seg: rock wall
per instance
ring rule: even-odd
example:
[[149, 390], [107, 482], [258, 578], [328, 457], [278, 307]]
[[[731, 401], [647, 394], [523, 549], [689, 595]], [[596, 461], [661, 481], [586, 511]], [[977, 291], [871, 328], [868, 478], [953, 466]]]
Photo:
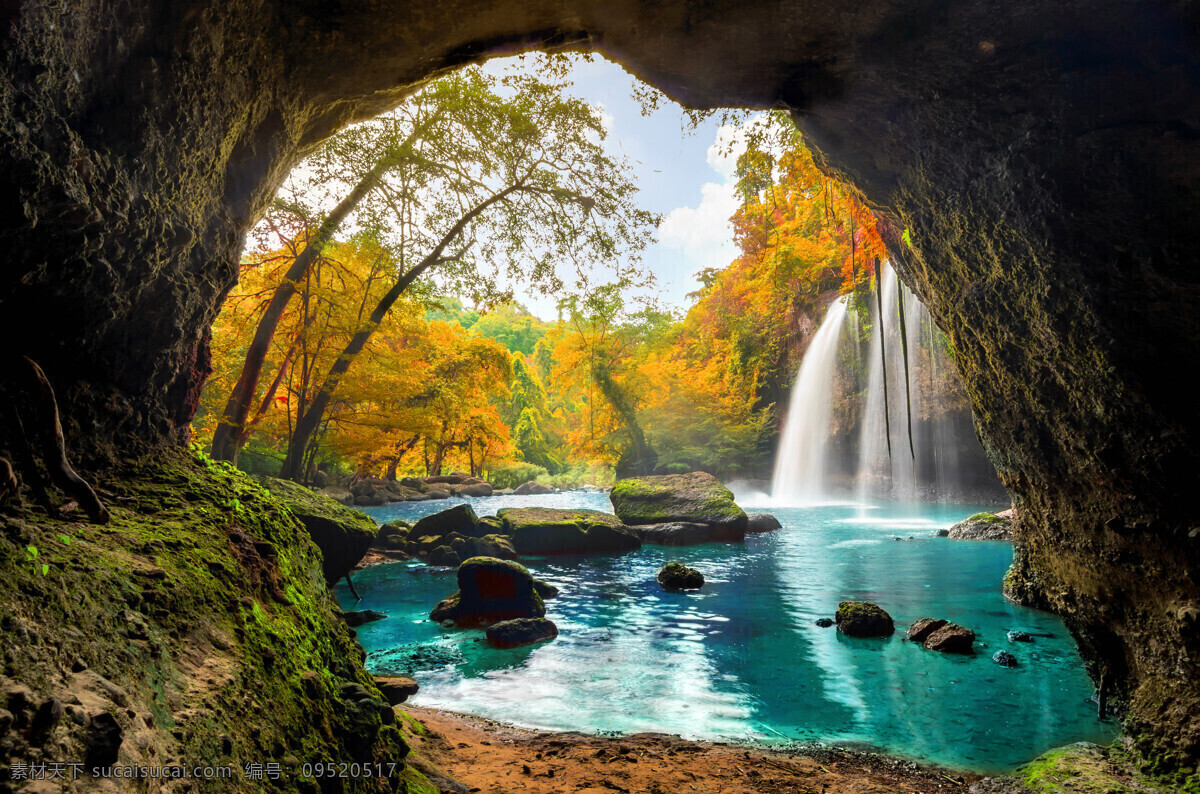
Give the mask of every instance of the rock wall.
[[[183, 435], [208, 368], [207, 328], [233, 279], [244, 233], [296, 159], [335, 128], [392, 106], [419, 81], [490, 53], [524, 48], [577, 46], [600, 49], [686, 103], [788, 106], [832, 169], [858, 183], [875, 205], [911, 231], [912, 251], [897, 244], [898, 268], [952, 338], [985, 446], [1021, 508], [1023, 556], [1117, 694], [1128, 694], [1134, 728], [1170, 752], [1199, 756], [1200, 542], [1195, 504], [1197, 419], [1180, 375], [1200, 358], [1196, 252], [1200, 236], [1200, 9], [1191, 2], [896, 0], [854, 5], [777, 0], [716, 4], [630, 0], [526, 0], [329, 4], [306, 0], [229, 3], [202, 0], [35, 3], [23, 0], [0, 9], [0, 340], [39, 361], [60, 390], [70, 443], [94, 462], [128, 455], [131, 442], [174, 443]], [[12, 441], [11, 421], [5, 420], [0, 449]]]

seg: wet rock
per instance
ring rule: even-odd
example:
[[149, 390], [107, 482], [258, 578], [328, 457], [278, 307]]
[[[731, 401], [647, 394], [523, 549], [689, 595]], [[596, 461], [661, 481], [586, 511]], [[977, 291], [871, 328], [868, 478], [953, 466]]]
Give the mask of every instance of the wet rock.
[[431, 550], [428, 554], [427, 561], [432, 565], [446, 567], [457, 567], [461, 561], [461, 557], [452, 547], [445, 545], [440, 545]]
[[348, 626], [352, 627], [356, 627], [386, 618], [387, 614], [374, 610], [365, 610], [361, 611], [346, 611], [341, 614]]
[[442, 500], [450, 498], [451, 494], [449, 491], [435, 488], [431, 488], [423, 494], [426, 500]]
[[827, 618], [820, 618], [815, 621], [815, 625], [819, 627], [825, 628], [830, 627], [834, 625], [834, 620], [826, 617]]
[[292, 482], [258, 475], [257, 480], [279, 501], [283, 503], [300, 521], [322, 553], [324, 578], [330, 586], [344, 577], [362, 559], [377, 535], [377, 527], [370, 518], [327, 497], [317, 494]]
[[947, 536], [952, 539], [975, 540], [1012, 540], [1012, 522], [995, 514], [983, 512], [975, 514], [951, 527], [948, 531]]
[[543, 618], [521, 618], [501, 621], [488, 627], [486, 634], [487, 642], [497, 648], [510, 648], [523, 646], [555, 638], [559, 634], [556, 625], [550, 620]]
[[406, 676], [379, 676], [374, 679], [376, 685], [388, 703], [393, 706], [401, 704], [419, 691], [419, 684], [413, 679]]
[[490, 484], [484, 482], [465, 485], [460, 491], [460, 495], [472, 497], [487, 497], [493, 495], [493, 490]]
[[515, 550], [522, 555], [616, 553], [629, 551], [640, 547], [641, 541], [613, 515], [590, 510], [559, 510], [540, 508], [509, 509], [499, 511], [498, 516], [504, 523], [504, 533], [511, 538]]
[[467, 560], [460, 565], [457, 572], [459, 591], [438, 604], [431, 613], [430, 619], [436, 622], [452, 620], [459, 626], [478, 625], [519, 617], [545, 617], [545, 606], [536, 591], [533, 578], [525, 568], [516, 562], [484, 557], [475, 557]]
[[969, 654], [973, 652], [973, 643], [975, 639], [975, 633], [971, 630], [954, 623], [947, 623], [928, 635], [923, 642], [924, 648], [944, 653]]
[[632, 526], [627, 529], [647, 545], [686, 546], [714, 542], [742, 542], [745, 538], [745, 531], [728, 526], [681, 522]]
[[116, 762], [123, 739], [123, 730], [113, 715], [105, 711], [92, 716], [85, 731], [85, 764], [88, 769], [95, 767], [108, 768]]
[[518, 486], [512, 490], [513, 495], [543, 495], [553, 493], [553, 489], [533, 481], [529, 481]]
[[474, 534], [478, 519], [472, 508], [468, 505], [462, 504], [425, 517], [416, 522], [410, 531], [409, 537], [418, 538], [429, 536], [444, 537], [452, 533], [457, 533], [464, 536], [469, 536]]
[[341, 709], [344, 722], [343, 739], [353, 758], [360, 761], [368, 759], [381, 726], [394, 723], [395, 719], [394, 709], [388, 704], [376, 698], [358, 683], [347, 683], [340, 688]]
[[1018, 661], [1014, 655], [1004, 650], [998, 650], [992, 657], [992, 661], [1001, 666], [1012, 668], [1018, 666]]
[[838, 631], [852, 637], [868, 637], [889, 636], [894, 633], [894, 623], [890, 615], [879, 606], [871, 602], [846, 601], [840, 603], [835, 618]]
[[702, 471], [688, 474], [653, 476], [628, 478], [617, 482], [610, 494], [615, 513], [625, 525], [640, 525], [682, 522], [723, 526], [744, 532], [748, 522], [746, 514], [734, 502], [732, 493], [713, 476]]
[[657, 580], [664, 589], [673, 591], [675, 590], [696, 589], [702, 588], [705, 582], [703, 575], [698, 571], [677, 562], [669, 562], [658, 572]]
[[1007, 638], [1010, 643], [1019, 642], [1029, 643], [1034, 641], [1033, 640], [1032, 636], [1027, 632], [1020, 630], [1012, 630], [1007, 633]]
[[781, 529], [782, 525], [774, 515], [766, 513], [748, 513], [747, 520], [746, 533], [763, 533]]
[[464, 549], [460, 554], [465, 558], [480, 556], [511, 560], [517, 560], [519, 556], [511, 539], [506, 536], [498, 534], [488, 534], [481, 538], [467, 538], [464, 544]]
[[909, 628], [906, 635], [908, 639], [915, 642], [922, 643], [935, 631], [941, 628], [947, 624], [947, 620], [928, 618], [922, 618], [912, 623]]
[[559, 589], [553, 585], [538, 579], [534, 579], [534, 584], [535, 590], [543, 600], [548, 600], [556, 598], [559, 594]]

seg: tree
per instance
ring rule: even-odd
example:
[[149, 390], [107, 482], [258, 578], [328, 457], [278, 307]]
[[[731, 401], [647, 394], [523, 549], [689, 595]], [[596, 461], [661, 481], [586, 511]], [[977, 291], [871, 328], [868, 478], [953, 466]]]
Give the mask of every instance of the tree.
[[624, 163], [607, 156], [602, 144], [604, 133], [598, 113], [583, 101], [563, 96], [562, 86], [526, 76], [510, 76], [500, 83], [476, 70], [465, 70], [442, 80], [449, 97], [443, 101], [438, 134], [414, 141], [415, 157], [402, 163], [380, 182], [381, 208], [391, 211], [386, 225], [375, 215], [368, 222], [393, 237], [394, 282], [345, 346], [292, 433], [282, 475], [293, 479], [304, 480], [313, 440], [342, 379], [398, 298], [417, 282], [436, 274], [468, 291], [480, 304], [507, 293], [502, 279], [534, 284], [549, 292], [563, 286], [554, 266], [563, 260], [584, 267], [626, 254], [633, 257], [647, 242], [656, 217], [633, 206], [634, 187]]

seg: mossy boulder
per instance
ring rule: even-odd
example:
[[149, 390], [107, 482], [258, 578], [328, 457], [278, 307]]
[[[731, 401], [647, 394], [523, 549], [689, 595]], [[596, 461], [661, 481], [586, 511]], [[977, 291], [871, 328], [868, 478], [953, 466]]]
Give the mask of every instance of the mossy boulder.
[[973, 515], [951, 527], [947, 533], [948, 537], [952, 539], [971, 540], [1012, 540], [1012, 521], [992, 513], [982, 512]]
[[428, 516], [423, 517], [414, 524], [409, 537], [418, 538], [429, 536], [444, 537], [454, 532], [467, 537], [475, 534], [478, 518], [469, 505], [461, 504]]
[[487, 628], [486, 637], [488, 643], [495, 647], [507, 649], [531, 644], [555, 638], [558, 634], [557, 626], [547, 618], [519, 618], [497, 622]]
[[671, 546], [686, 546], [717, 542], [744, 542], [746, 532], [731, 526], [681, 522], [633, 526], [628, 529], [645, 544]]
[[498, 516], [503, 522], [505, 534], [512, 539], [513, 546], [519, 554], [529, 555], [620, 553], [640, 548], [641, 541], [613, 515], [591, 510], [563, 510], [540, 508], [510, 508], [499, 511]]
[[840, 603], [834, 618], [838, 631], [848, 636], [859, 637], [872, 637], [889, 636], [894, 633], [894, 623], [890, 615], [879, 606], [871, 602], [847, 601]]
[[516, 560], [519, 556], [510, 538], [504, 535], [496, 534], [489, 534], [481, 538], [466, 538], [459, 553], [464, 559], [477, 556], [490, 557], [509, 560]]
[[532, 576], [524, 566], [512, 561], [486, 557], [476, 557], [467, 560], [460, 565], [457, 572], [459, 591], [438, 604], [431, 613], [430, 619], [436, 622], [451, 620], [461, 626], [477, 626], [508, 619], [526, 617], [545, 617], [545, 607], [538, 593]]
[[681, 522], [721, 526], [744, 532], [748, 522], [747, 515], [734, 501], [733, 494], [712, 475], [703, 472], [630, 478], [617, 482], [610, 493], [610, 499], [616, 514], [624, 524], [641, 525]]
[[331, 499], [290, 481], [258, 475], [257, 480], [301, 522], [323, 555], [322, 567], [326, 582], [331, 585], [346, 575], [361, 560], [373, 543], [378, 532], [376, 524], [370, 518]]
[[662, 567], [657, 576], [657, 580], [664, 589], [671, 591], [702, 588], [705, 582], [703, 575], [695, 569], [686, 566], [678, 562], [669, 562]]

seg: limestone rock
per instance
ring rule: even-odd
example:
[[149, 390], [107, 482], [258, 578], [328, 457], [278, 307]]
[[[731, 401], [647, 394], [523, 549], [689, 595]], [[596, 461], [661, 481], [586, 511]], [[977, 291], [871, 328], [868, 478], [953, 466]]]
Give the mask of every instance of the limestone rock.
[[951, 527], [946, 535], [951, 539], [974, 540], [1012, 540], [1012, 522], [995, 514], [983, 512], [975, 514]]
[[327, 584], [333, 584], [345, 576], [362, 558], [370, 547], [377, 533], [376, 523], [365, 515], [289, 481], [259, 475], [257, 480], [279, 501], [285, 505], [300, 520], [323, 555], [323, 571]]
[[559, 634], [556, 625], [546, 618], [534, 617], [532, 618], [519, 618], [497, 622], [487, 628], [486, 637], [489, 644], [499, 648], [510, 648], [523, 646], [555, 638]]
[[504, 523], [504, 533], [511, 538], [515, 550], [522, 555], [616, 553], [629, 551], [640, 547], [641, 541], [615, 517], [610, 514], [589, 510], [562, 510], [539, 508], [510, 508], [499, 511], [498, 516]]
[[610, 494], [615, 513], [625, 524], [640, 525], [678, 522], [697, 523], [721, 526], [744, 532], [748, 522], [746, 514], [734, 502], [732, 493], [710, 474], [698, 472], [688, 474], [668, 475], [630, 478], [617, 482]]
[[729, 526], [682, 522], [632, 526], [628, 529], [646, 544], [672, 546], [686, 546], [714, 542], [742, 542], [745, 538], [745, 531]]
[[698, 571], [677, 562], [670, 562], [663, 566], [656, 577], [659, 583], [665, 590], [673, 590], [698, 589], [702, 588], [705, 582], [703, 575]]
[[545, 607], [535, 588], [534, 580], [526, 568], [515, 562], [485, 557], [475, 557], [467, 560], [460, 565], [457, 572], [459, 591], [438, 604], [431, 613], [430, 619], [437, 623], [451, 619], [459, 626], [478, 625], [519, 617], [545, 617]]
[[894, 633], [894, 623], [890, 615], [879, 606], [871, 602], [844, 601], [840, 603], [835, 618], [838, 631], [850, 636], [863, 637], [889, 636]]

